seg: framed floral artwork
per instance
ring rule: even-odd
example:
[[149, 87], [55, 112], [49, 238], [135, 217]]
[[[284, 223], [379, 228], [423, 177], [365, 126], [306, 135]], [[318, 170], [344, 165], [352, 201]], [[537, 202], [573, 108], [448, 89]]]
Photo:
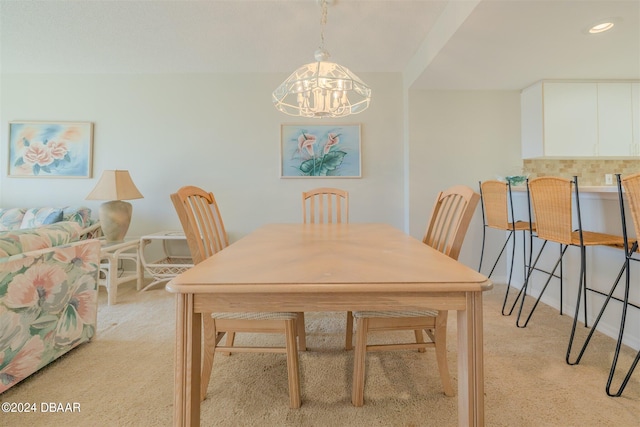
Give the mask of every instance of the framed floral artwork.
[[311, 124], [282, 124], [281, 129], [281, 178], [306, 178], [310, 177], [337, 178], [361, 178], [361, 141], [359, 124], [325, 124], [321, 125]]
[[9, 134], [8, 177], [37, 177], [58, 178], [62, 177], [83, 178], [91, 178], [92, 166], [93, 122], [21, 122], [15, 121], [9, 123]]

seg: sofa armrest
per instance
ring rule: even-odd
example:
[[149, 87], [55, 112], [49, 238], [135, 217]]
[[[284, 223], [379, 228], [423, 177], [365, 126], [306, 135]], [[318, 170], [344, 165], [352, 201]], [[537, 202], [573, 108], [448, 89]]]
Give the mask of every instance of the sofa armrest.
[[103, 236], [103, 231], [99, 220], [93, 224], [81, 230], [79, 240], [95, 239]]
[[4, 391], [80, 344], [89, 340], [95, 335], [97, 318], [97, 287], [101, 246], [99, 240], [91, 239], [19, 254], [5, 258], [0, 263], [0, 324], [4, 326], [0, 330], [0, 394]]

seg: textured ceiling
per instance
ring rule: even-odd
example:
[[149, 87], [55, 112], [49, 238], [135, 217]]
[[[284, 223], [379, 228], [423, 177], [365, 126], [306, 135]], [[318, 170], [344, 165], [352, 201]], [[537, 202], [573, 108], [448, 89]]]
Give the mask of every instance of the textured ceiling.
[[[640, 1], [538, 0], [359, 0], [337, 0], [329, 9], [324, 43], [334, 59], [357, 73], [376, 72], [404, 72], [415, 63], [421, 64], [412, 87], [438, 89], [520, 89], [539, 79], [614, 78], [640, 78]], [[290, 72], [304, 63], [313, 61], [313, 53], [320, 43], [320, 8], [315, 0], [246, 0], [38, 1], [0, 0], [0, 66], [3, 73], [121, 73]], [[588, 35], [583, 31], [591, 22], [614, 16], [619, 22], [614, 30], [599, 36]], [[454, 13], [463, 2], [471, 12], [463, 17]]]

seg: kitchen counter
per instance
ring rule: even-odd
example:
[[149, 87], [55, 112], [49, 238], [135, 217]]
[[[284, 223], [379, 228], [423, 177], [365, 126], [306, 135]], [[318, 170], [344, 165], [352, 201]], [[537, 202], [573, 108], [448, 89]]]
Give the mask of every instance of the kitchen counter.
[[[594, 197], [607, 198], [617, 198], [617, 185], [596, 186], [580, 185], [579, 187], [579, 191], [581, 195]], [[525, 192], [527, 188], [523, 185], [521, 186], [513, 186], [511, 191], [518, 192]]]

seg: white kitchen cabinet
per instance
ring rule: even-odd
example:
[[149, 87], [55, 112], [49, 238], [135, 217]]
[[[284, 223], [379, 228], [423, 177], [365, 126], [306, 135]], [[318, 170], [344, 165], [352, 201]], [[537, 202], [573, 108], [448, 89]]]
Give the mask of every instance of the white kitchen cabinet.
[[598, 128], [598, 145], [595, 155], [600, 156], [630, 156], [635, 154], [632, 145], [632, 98], [631, 83], [597, 83], [597, 94], [598, 116], [597, 122]]
[[544, 111], [544, 156], [597, 156], [598, 130], [597, 87], [595, 83], [544, 83], [543, 87]]
[[623, 157], [640, 155], [640, 82], [561, 82], [541, 81], [523, 90], [521, 95], [522, 158], [551, 157]]

